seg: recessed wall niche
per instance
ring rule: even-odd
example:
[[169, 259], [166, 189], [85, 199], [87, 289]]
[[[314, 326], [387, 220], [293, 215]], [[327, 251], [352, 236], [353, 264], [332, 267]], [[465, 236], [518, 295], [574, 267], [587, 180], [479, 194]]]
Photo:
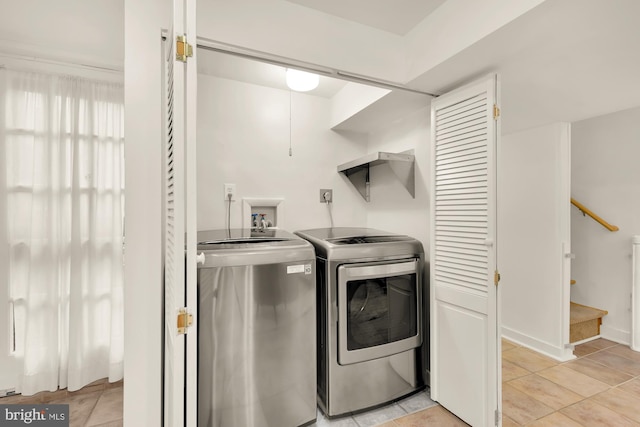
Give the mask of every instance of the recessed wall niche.
[[248, 229], [255, 227], [252, 222], [253, 216], [251, 215], [255, 214], [258, 221], [260, 221], [262, 215], [270, 228], [282, 228], [284, 225], [284, 199], [280, 198], [243, 198], [242, 221], [243, 227]]

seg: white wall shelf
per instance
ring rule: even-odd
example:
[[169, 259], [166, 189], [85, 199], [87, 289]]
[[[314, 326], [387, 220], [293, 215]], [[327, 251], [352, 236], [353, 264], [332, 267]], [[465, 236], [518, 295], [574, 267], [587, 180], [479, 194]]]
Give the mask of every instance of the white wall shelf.
[[338, 166], [337, 170], [346, 176], [366, 201], [370, 202], [370, 167], [382, 164], [388, 164], [391, 169], [414, 199], [415, 197], [415, 157], [412, 151], [401, 153], [377, 152], [369, 154], [347, 163]]

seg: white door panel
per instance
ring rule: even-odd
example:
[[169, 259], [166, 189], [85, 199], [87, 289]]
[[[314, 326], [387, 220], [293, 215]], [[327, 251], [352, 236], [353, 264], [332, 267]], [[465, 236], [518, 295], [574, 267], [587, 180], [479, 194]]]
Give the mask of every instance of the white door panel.
[[[488, 389], [486, 370], [487, 360], [487, 317], [485, 313], [479, 313], [462, 306], [448, 303], [438, 300], [436, 308], [439, 319], [441, 332], [447, 335], [447, 340], [440, 340], [440, 351], [449, 356], [441, 358], [439, 369], [439, 377], [444, 381], [449, 381], [459, 385], [455, 387], [441, 387], [439, 393], [439, 402], [450, 411], [473, 426], [487, 425], [489, 406], [480, 404], [483, 396], [478, 391]], [[473, 349], [472, 354], [461, 352], [461, 349]], [[459, 387], [465, 383], [467, 387]], [[486, 297], [484, 303], [486, 309]]]
[[494, 107], [497, 103], [497, 77], [493, 75], [435, 99], [432, 104], [432, 213], [431, 266], [431, 388], [432, 398], [468, 423], [475, 426], [487, 426], [499, 424], [500, 396], [499, 378], [500, 362], [498, 291], [494, 283], [496, 268], [496, 174], [496, 155], [498, 128], [494, 115]]

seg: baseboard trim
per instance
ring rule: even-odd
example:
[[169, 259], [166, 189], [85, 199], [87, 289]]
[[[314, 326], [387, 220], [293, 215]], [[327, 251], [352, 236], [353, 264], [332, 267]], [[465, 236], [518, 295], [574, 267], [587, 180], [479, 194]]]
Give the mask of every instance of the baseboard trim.
[[553, 359], [561, 362], [565, 362], [576, 358], [573, 352], [573, 345], [560, 348], [527, 335], [521, 333], [504, 326], [502, 326], [502, 337], [517, 344], [530, 349], [547, 356]]
[[607, 326], [603, 323], [600, 328], [600, 333], [601, 337], [606, 339], [617, 343], [626, 345], [630, 345], [631, 341], [631, 332], [614, 328]]

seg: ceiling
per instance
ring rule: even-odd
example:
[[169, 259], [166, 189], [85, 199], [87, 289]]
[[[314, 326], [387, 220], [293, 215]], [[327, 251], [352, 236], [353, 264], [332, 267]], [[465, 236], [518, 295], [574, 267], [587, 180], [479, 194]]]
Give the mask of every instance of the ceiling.
[[[286, 0], [286, 1], [349, 21], [398, 35], [405, 35], [437, 8], [447, 0], [362, 0]], [[205, 74], [284, 90], [288, 90], [285, 81], [285, 68], [283, 67], [236, 56], [203, 49], [198, 50], [198, 71]], [[347, 81], [321, 75], [319, 87], [307, 94], [326, 98], [330, 98], [346, 85]]]
[[293, 3], [341, 18], [384, 31], [390, 32], [402, 36], [406, 35], [410, 31], [427, 16], [441, 5], [446, 0], [322, 0], [286, 0]]
[[[529, 12], [409, 82], [412, 87], [429, 93], [442, 93], [470, 80], [492, 72], [500, 73], [502, 90], [503, 133], [560, 121], [571, 122], [630, 108], [640, 105], [640, 33], [637, 22], [640, 11], [640, 0], [547, 0]], [[93, 58], [83, 63], [115, 65], [122, 69], [124, 37], [123, 0], [23, 0], [6, 5], [0, 15], [0, 51], [26, 52], [25, 45], [38, 47], [35, 52], [59, 58]], [[446, 0], [281, 0], [286, 4], [337, 17], [345, 23], [355, 23], [388, 32], [390, 36], [406, 34]], [[284, 89], [284, 69], [227, 56], [206, 56], [202, 54], [199, 59], [201, 69], [221, 76]], [[332, 97], [345, 82], [322, 77], [321, 87], [314, 95]]]
[[[640, 106], [640, 48], [640, 35], [636, 17], [640, 15], [640, 0], [616, 0], [612, 3], [598, 0], [549, 0], [460, 52], [456, 55], [408, 83], [410, 87], [429, 93], [444, 93], [460, 85], [492, 72], [499, 73], [501, 83], [502, 133], [507, 133], [561, 121], [573, 122], [630, 108]], [[409, 31], [416, 24], [404, 20], [396, 7], [393, 11], [363, 6], [390, 3], [383, 0], [355, 0], [346, 2], [343, 9], [341, 0], [287, 0], [350, 20], [356, 10], [367, 10], [351, 19], [373, 26], [377, 25], [368, 16], [384, 17], [398, 26], [395, 31]], [[257, 80], [248, 72], [235, 74], [238, 79], [285, 89], [283, 76], [268, 82], [261, 78]], [[335, 85], [326, 91], [312, 94], [331, 97], [344, 83], [334, 80]], [[429, 13], [433, 9], [424, 8], [423, 13]], [[221, 59], [219, 67], [226, 68]], [[234, 78], [232, 74], [227, 74], [226, 78]], [[409, 3], [427, 3], [419, 1]]]
[[499, 73], [501, 84], [502, 133], [507, 133], [561, 121], [572, 122], [640, 106], [640, 32], [637, 19], [640, 14], [640, 0], [617, 0], [610, 2], [595, 0], [549, 0], [414, 80], [409, 85], [428, 92], [443, 93], [475, 78], [494, 72]]

